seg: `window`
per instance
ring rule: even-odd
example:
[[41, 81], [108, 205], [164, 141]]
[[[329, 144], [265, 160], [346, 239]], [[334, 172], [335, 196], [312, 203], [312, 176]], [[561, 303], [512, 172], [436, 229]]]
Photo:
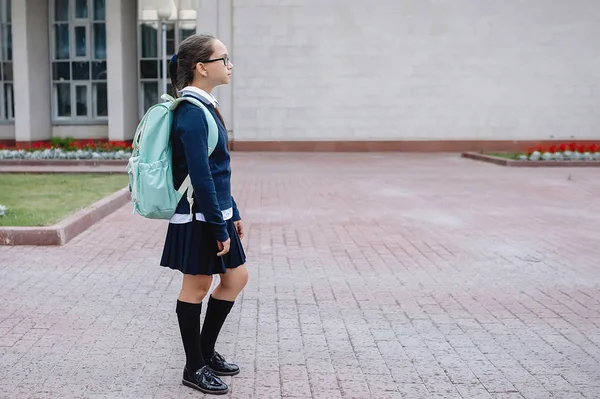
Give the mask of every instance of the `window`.
[[139, 0], [138, 4], [139, 32], [138, 52], [139, 62], [139, 73], [140, 83], [139, 88], [140, 102], [140, 116], [150, 107], [160, 101], [160, 96], [163, 92], [162, 69], [161, 62], [167, 64], [167, 90], [171, 92], [170, 76], [168, 70], [168, 62], [181, 42], [186, 38], [196, 33], [197, 0], [176, 0], [170, 17], [164, 23], [166, 30], [166, 47], [162, 42], [162, 23], [159, 19], [156, 7], [156, 2], [151, 0]]
[[105, 0], [52, 0], [50, 32], [52, 71], [52, 99], [53, 117], [54, 121], [75, 120], [106, 120], [108, 113], [108, 101], [107, 97]]
[[0, 120], [14, 121], [14, 107], [13, 84], [12, 41], [11, 10], [11, 0], [0, 0], [0, 90]]

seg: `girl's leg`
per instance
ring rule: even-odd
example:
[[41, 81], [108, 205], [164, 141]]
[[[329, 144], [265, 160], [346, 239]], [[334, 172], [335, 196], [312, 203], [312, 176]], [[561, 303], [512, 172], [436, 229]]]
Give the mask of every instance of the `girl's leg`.
[[246, 265], [241, 265], [239, 267], [227, 270], [226, 274], [220, 274], [220, 283], [210, 295], [215, 299], [233, 302], [245, 286], [248, 280], [248, 273]]
[[200, 304], [208, 292], [212, 283], [212, 276], [208, 275], [192, 275], [184, 274], [182, 288], [178, 300], [184, 302]]
[[200, 342], [198, 338], [200, 331], [200, 318], [202, 301], [210, 288], [212, 280], [212, 276], [200, 275], [189, 275], [185, 274], [183, 278], [182, 288], [177, 303], [176, 311], [181, 335], [186, 356], [186, 369], [192, 373], [204, 366], [205, 363], [200, 350]]
[[182, 289], [177, 302], [177, 312], [178, 320], [186, 357], [186, 366], [183, 373], [182, 383], [185, 385], [209, 394], [223, 394], [228, 392], [228, 386], [208, 369], [201, 353], [200, 340], [200, 318], [202, 301], [210, 288], [212, 281], [212, 276], [198, 275], [184, 275]]
[[220, 275], [220, 283], [215, 289], [210, 297], [207, 311], [201, 335], [201, 345], [203, 357], [210, 366], [219, 374], [226, 375], [236, 374], [240, 370], [234, 365], [230, 365], [232, 369], [223, 364], [222, 367], [211, 361], [215, 352], [215, 344], [221, 329], [233, 305], [235, 300], [246, 284], [248, 280], [248, 272], [245, 264], [233, 269], [228, 269], [226, 273]]

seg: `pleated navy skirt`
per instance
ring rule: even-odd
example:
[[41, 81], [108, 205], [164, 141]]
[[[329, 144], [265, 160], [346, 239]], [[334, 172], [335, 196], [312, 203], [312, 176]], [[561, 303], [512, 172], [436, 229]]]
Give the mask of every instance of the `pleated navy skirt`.
[[226, 222], [231, 242], [229, 252], [223, 256], [219, 257], [215, 254], [219, 252], [216, 240], [209, 224], [205, 222], [194, 220], [188, 223], [180, 224], [169, 223], [160, 265], [176, 270], [186, 274], [196, 275], [200, 274], [205, 275], [224, 274], [228, 268], [235, 268], [246, 263], [246, 258], [241, 241], [235, 228], [233, 221], [229, 218]]

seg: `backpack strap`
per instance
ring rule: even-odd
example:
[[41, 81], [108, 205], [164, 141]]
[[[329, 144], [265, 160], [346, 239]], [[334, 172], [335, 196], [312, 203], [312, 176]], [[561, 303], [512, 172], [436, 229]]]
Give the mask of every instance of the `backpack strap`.
[[188, 174], [181, 185], [177, 191], [182, 197], [187, 191], [187, 200], [189, 204], [190, 210], [190, 215], [194, 214], [193, 213], [192, 208], [194, 203], [193, 194], [193, 188], [189, 174]]
[[218, 128], [213, 116], [203, 103], [199, 100], [193, 97], [189, 96], [185, 96], [175, 99], [171, 96], [167, 94], [163, 94], [162, 98], [170, 102], [171, 102], [170, 110], [175, 110], [182, 101], [186, 101], [191, 103], [195, 105], [203, 111], [205, 115], [207, 121], [208, 129], [208, 156], [210, 156], [214, 150], [218, 142]]

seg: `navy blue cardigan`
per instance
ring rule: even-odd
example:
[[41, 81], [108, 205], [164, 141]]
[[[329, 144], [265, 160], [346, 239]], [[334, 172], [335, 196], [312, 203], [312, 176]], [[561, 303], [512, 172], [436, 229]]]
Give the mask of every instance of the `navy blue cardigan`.
[[[174, 113], [171, 135], [173, 174], [175, 186], [177, 190], [189, 173], [194, 191], [194, 199], [193, 212], [204, 214], [206, 221], [211, 225], [216, 239], [222, 242], [229, 238], [222, 211], [233, 207], [233, 222], [241, 219], [237, 206], [231, 194], [231, 179], [230, 156], [227, 146], [228, 142], [228, 136], [225, 128], [216, 114], [214, 106], [199, 96], [193, 96], [204, 103], [213, 116], [218, 126], [219, 138], [215, 149], [209, 159], [208, 154], [208, 126], [204, 112], [196, 106], [188, 102], [181, 102]], [[189, 204], [185, 195], [179, 203], [176, 213], [183, 214], [190, 214]]]

